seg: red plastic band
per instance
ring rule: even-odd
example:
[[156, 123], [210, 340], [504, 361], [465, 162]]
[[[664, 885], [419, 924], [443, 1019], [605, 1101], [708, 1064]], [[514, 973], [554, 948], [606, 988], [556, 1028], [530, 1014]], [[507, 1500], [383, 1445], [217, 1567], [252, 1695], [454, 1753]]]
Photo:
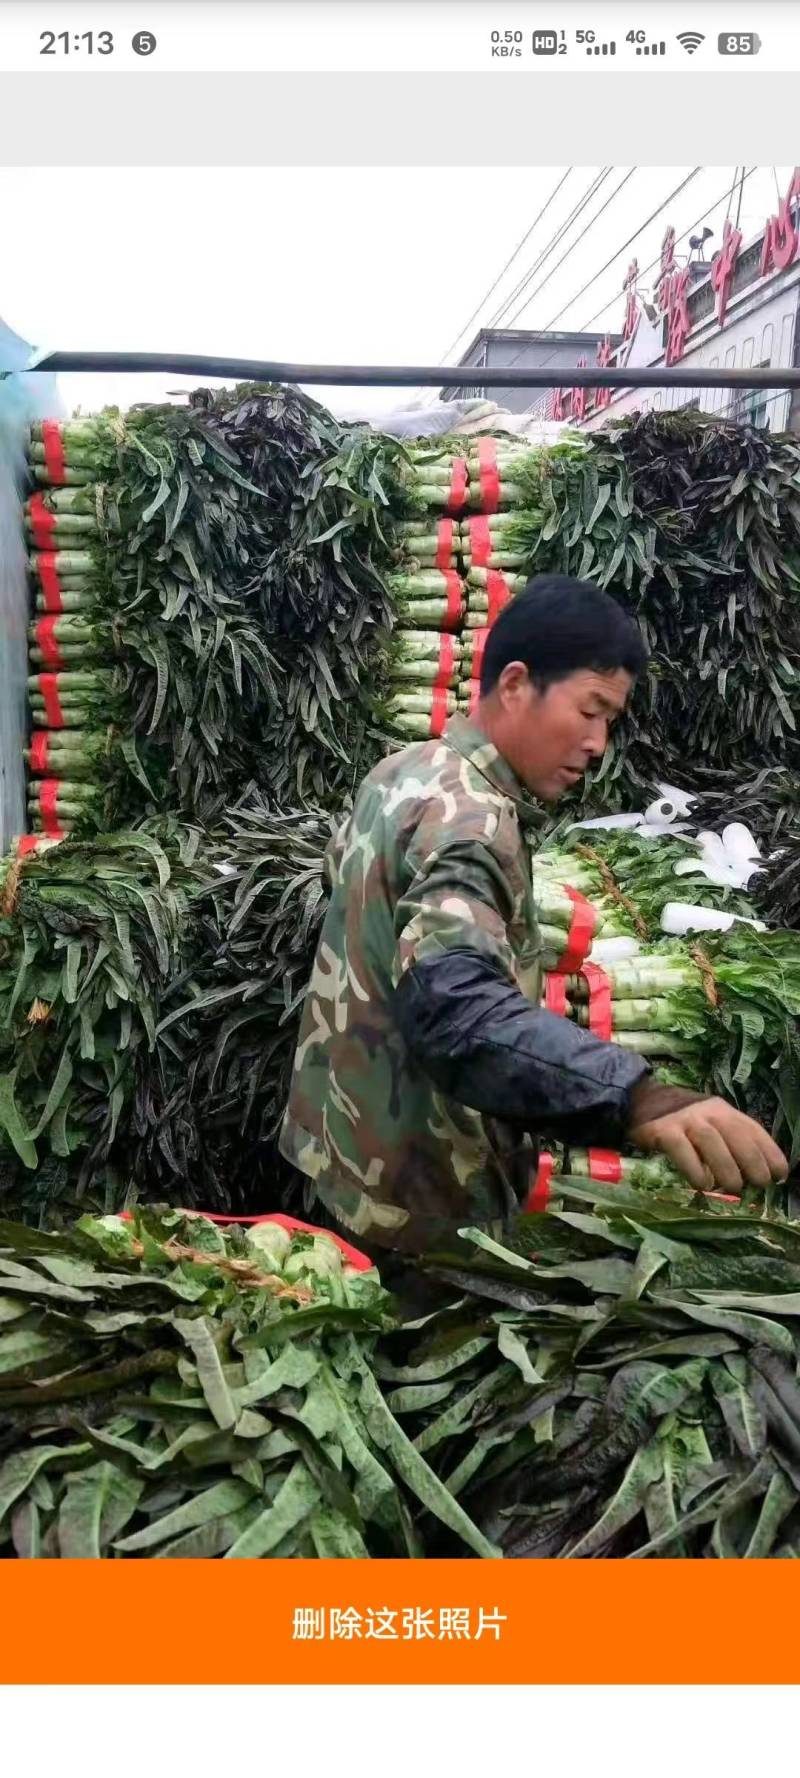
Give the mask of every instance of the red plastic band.
[[433, 692], [430, 728], [430, 737], [439, 738], [443, 732], [448, 716], [448, 709], [447, 705], [448, 693], [446, 689], [436, 687]]
[[599, 1182], [614, 1183], [620, 1183], [623, 1177], [621, 1156], [616, 1151], [609, 1151], [597, 1148], [590, 1148], [588, 1152], [589, 1166], [589, 1172], [591, 1179]]
[[511, 590], [503, 574], [499, 571], [489, 569], [487, 574], [488, 611], [487, 622], [490, 627], [512, 598]]
[[38, 729], [31, 737], [31, 748], [30, 769], [32, 773], [43, 776], [47, 771], [49, 744], [49, 730]]
[[478, 440], [478, 458], [480, 469], [481, 507], [485, 514], [496, 513], [499, 507], [500, 493], [500, 478], [497, 463], [497, 440], [483, 437]]
[[436, 566], [440, 571], [447, 572], [452, 566], [454, 531], [454, 519], [441, 519], [437, 525], [437, 543]]
[[597, 965], [586, 963], [582, 966], [581, 972], [589, 987], [589, 1029], [598, 1037], [610, 1042], [612, 1035], [612, 1014], [611, 991], [609, 980], [604, 970]]
[[458, 513], [462, 511], [466, 502], [468, 482], [468, 468], [466, 458], [454, 458], [452, 465], [452, 472], [450, 493], [447, 505], [447, 511], [451, 513]]
[[55, 529], [56, 522], [55, 515], [45, 507], [43, 494], [39, 492], [31, 497], [29, 504], [29, 512], [32, 524], [34, 545], [38, 549], [50, 550], [52, 544], [52, 535]]
[[488, 627], [483, 627], [472, 632], [473, 644], [471, 678], [478, 682], [480, 681], [482, 661], [488, 634]]
[[567, 1001], [565, 979], [562, 975], [554, 973], [546, 973], [545, 990], [545, 1002], [547, 1010], [566, 1018], [569, 1010]]
[[[257, 1226], [265, 1222], [274, 1222], [289, 1233], [300, 1232], [315, 1235], [324, 1235], [338, 1247], [347, 1263], [360, 1271], [373, 1269], [373, 1260], [329, 1229], [323, 1229], [292, 1218], [280, 1213], [251, 1216], [238, 1216], [214, 1214], [192, 1210], [185, 1210], [180, 1213], [189, 1216], [201, 1216], [215, 1224], [226, 1226], [232, 1224], [247, 1226]], [[121, 1211], [120, 1220], [131, 1221], [131, 1211]]]
[[43, 697], [48, 726], [55, 729], [66, 727], [61, 706], [58, 687], [58, 675], [54, 673], [43, 673], [38, 676], [39, 689]]
[[50, 481], [55, 485], [63, 484], [66, 479], [66, 465], [60, 423], [52, 420], [45, 420], [42, 425], [42, 433], [45, 455], [45, 464]]
[[63, 837], [63, 831], [58, 822], [57, 805], [58, 796], [61, 780], [51, 778], [42, 780], [38, 788], [38, 803], [42, 818], [43, 830], [48, 837], [59, 838]]
[[554, 1164], [554, 1157], [548, 1153], [540, 1154], [535, 1182], [523, 1207], [524, 1213], [540, 1213], [546, 1211], [550, 1196], [550, 1185]]
[[573, 914], [565, 949], [557, 964], [557, 972], [565, 974], [575, 974], [581, 970], [591, 945], [596, 926], [597, 917], [593, 905], [579, 892], [565, 885], [566, 892], [573, 903]]
[[446, 573], [447, 589], [447, 604], [444, 627], [447, 630], [453, 630], [459, 626], [463, 612], [463, 586], [459, 574], [449, 569]]
[[37, 833], [32, 833], [21, 836], [17, 843], [17, 853], [20, 858], [25, 856], [35, 851], [42, 842], [44, 836]]
[[47, 612], [59, 613], [63, 610], [62, 593], [60, 580], [56, 565], [56, 554], [51, 551], [44, 551], [37, 558], [36, 564], [44, 596]]
[[55, 632], [55, 627], [58, 621], [58, 616], [50, 615], [41, 619], [36, 623], [35, 630], [36, 641], [48, 668], [55, 669], [63, 668], [66, 664], [61, 654]]
[[434, 691], [448, 688], [452, 681], [455, 658], [454, 639], [452, 635], [445, 634], [441, 637], [438, 672], [433, 687]]
[[489, 566], [492, 554], [492, 536], [487, 517], [474, 517], [469, 522], [469, 528], [471, 551], [471, 565], [475, 568], [483, 568]]

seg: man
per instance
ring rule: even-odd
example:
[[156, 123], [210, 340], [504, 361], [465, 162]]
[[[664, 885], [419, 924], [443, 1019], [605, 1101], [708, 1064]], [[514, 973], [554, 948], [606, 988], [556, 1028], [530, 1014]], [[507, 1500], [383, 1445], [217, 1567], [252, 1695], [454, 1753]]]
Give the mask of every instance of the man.
[[368, 775], [327, 859], [331, 894], [303, 1015], [281, 1145], [283, 1154], [307, 1176], [338, 1225], [374, 1249], [413, 1253], [453, 1244], [458, 1226], [500, 1227], [527, 1198], [536, 1164], [536, 1136], [618, 1149], [625, 1143], [664, 1153], [692, 1185], [740, 1192], [745, 1181], [762, 1187], [788, 1173], [783, 1155], [762, 1128], [722, 1100], [657, 1085], [647, 1062], [540, 1007], [542, 973], [531, 877], [530, 831], [541, 818], [530, 798], [553, 804], [605, 751], [610, 726], [621, 713], [648, 657], [639, 630], [610, 597], [591, 584], [551, 575], [537, 578], [501, 613], [486, 642], [475, 721], [453, 718], [442, 737], [391, 754]]

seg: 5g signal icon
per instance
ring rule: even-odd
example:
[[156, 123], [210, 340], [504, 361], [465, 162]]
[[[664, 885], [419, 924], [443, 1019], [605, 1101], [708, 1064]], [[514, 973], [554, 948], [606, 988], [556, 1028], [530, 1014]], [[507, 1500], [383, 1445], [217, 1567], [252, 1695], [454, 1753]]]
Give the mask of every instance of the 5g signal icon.
[[677, 34], [677, 40], [689, 55], [693, 55], [700, 46], [705, 40], [704, 34], [698, 32], [689, 31]]

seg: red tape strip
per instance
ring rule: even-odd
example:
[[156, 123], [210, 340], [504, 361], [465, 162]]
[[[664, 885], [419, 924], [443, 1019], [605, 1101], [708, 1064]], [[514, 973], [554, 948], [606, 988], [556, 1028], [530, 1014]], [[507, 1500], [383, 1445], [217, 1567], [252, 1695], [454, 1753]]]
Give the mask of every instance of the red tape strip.
[[452, 567], [454, 532], [455, 527], [453, 519], [443, 519], [438, 522], [437, 529], [437, 544], [436, 567], [446, 573]]
[[541, 1213], [546, 1210], [550, 1197], [550, 1186], [554, 1165], [554, 1157], [548, 1153], [540, 1154], [535, 1182], [523, 1207], [523, 1213]]
[[59, 620], [55, 614], [39, 619], [35, 627], [36, 642], [42, 654], [47, 667], [55, 670], [64, 667], [66, 663], [61, 654], [55, 632], [55, 627]]
[[61, 780], [51, 778], [42, 780], [38, 788], [38, 801], [44, 832], [48, 837], [63, 838], [63, 830], [58, 824], [57, 803]]
[[64, 717], [60, 702], [58, 683], [58, 675], [54, 673], [43, 673], [38, 676], [39, 688], [43, 698], [49, 728], [57, 729], [65, 727]]
[[33, 531], [33, 541], [36, 549], [51, 550], [56, 521], [55, 515], [45, 507], [43, 494], [39, 492], [30, 497], [29, 510]]
[[42, 842], [44, 836], [37, 833], [32, 833], [21, 836], [17, 843], [17, 851], [19, 857], [23, 857], [35, 851]]
[[610, 983], [605, 971], [597, 965], [586, 963], [582, 966], [581, 972], [589, 987], [589, 1029], [597, 1036], [607, 1041], [611, 1041], [612, 1033], [612, 1008]]
[[469, 520], [469, 530], [471, 550], [471, 565], [476, 568], [489, 566], [492, 553], [492, 536], [487, 517], [476, 517]]
[[66, 465], [60, 423], [52, 420], [45, 420], [42, 426], [42, 432], [45, 455], [45, 464], [50, 481], [57, 485], [63, 485], [66, 479]]
[[468, 468], [466, 458], [454, 458], [452, 466], [451, 488], [446, 510], [451, 513], [459, 513], [463, 510], [466, 503], [468, 482]]
[[573, 914], [565, 949], [557, 965], [558, 973], [568, 974], [578, 973], [582, 968], [592, 942], [596, 926], [597, 918], [594, 906], [579, 892], [566, 885], [566, 892], [573, 903]]
[[447, 630], [455, 630], [460, 623], [463, 613], [463, 584], [458, 574], [449, 569], [446, 573], [447, 589], [447, 604], [444, 627]]
[[610, 1151], [597, 1148], [590, 1148], [588, 1152], [590, 1176], [594, 1181], [612, 1183], [620, 1183], [623, 1177], [621, 1156], [615, 1151]]
[[497, 440], [483, 437], [478, 440], [478, 458], [480, 469], [481, 507], [485, 514], [496, 513], [499, 507], [500, 493], [500, 479], [497, 463]]
[[448, 688], [452, 681], [455, 657], [454, 637], [448, 634], [443, 634], [441, 638], [438, 671], [433, 687], [434, 691]]
[[547, 1010], [566, 1018], [569, 1011], [566, 992], [565, 978], [555, 972], [546, 974], [545, 985], [545, 1002]]
[[431, 711], [430, 734], [431, 738], [439, 738], [442, 734], [447, 721], [448, 713], [447, 701], [449, 692], [444, 688], [434, 688]]
[[56, 565], [56, 553], [51, 551], [44, 551], [37, 558], [36, 566], [38, 571], [46, 606], [47, 612], [60, 613], [63, 609], [62, 592], [60, 580]]
[[38, 728], [31, 738], [31, 749], [30, 768], [31, 772], [37, 775], [42, 775], [47, 773], [49, 745], [49, 731]]
[[504, 575], [498, 571], [489, 569], [487, 573], [488, 615], [488, 626], [491, 626], [504, 608], [511, 600], [512, 594]]
[[488, 627], [483, 627], [472, 632], [473, 646], [471, 676], [476, 682], [480, 681], [482, 663], [488, 632]]

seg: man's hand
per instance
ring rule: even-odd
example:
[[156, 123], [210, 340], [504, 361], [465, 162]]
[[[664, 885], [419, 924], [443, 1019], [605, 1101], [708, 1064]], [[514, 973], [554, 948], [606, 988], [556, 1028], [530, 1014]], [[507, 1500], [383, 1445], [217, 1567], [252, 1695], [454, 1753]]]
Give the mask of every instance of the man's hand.
[[634, 1093], [630, 1131], [631, 1141], [641, 1150], [662, 1152], [695, 1189], [706, 1190], [713, 1186], [738, 1195], [746, 1184], [765, 1190], [772, 1181], [784, 1181], [788, 1175], [788, 1163], [779, 1148], [760, 1125], [718, 1097], [698, 1098], [679, 1108], [658, 1113], [657, 1101], [648, 1107], [648, 1092], [644, 1088], [638, 1103]]

